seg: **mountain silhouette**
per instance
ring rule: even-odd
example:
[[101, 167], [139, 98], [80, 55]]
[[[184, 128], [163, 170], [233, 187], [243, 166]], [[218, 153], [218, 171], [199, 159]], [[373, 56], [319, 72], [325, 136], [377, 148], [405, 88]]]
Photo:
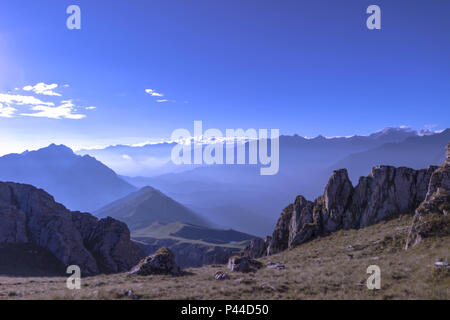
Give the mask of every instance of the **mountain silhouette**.
[[152, 187], [147, 186], [124, 197], [109, 204], [94, 213], [99, 217], [105, 217], [109, 216], [122, 221], [126, 223], [132, 231], [148, 227], [156, 222], [166, 224], [176, 222], [182, 222], [202, 226], [209, 226], [208, 221], [199, 215], [186, 207], [170, 198]]
[[124, 196], [136, 190], [133, 186], [118, 177], [115, 172], [91, 156], [78, 156], [69, 148], [63, 145], [52, 145], [35, 151], [27, 151], [21, 154], [11, 154], [0, 157], [0, 180], [21, 183], [30, 184], [43, 189], [54, 196], [56, 200], [72, 210], [86, 211], [91, 212], [114, 200]]

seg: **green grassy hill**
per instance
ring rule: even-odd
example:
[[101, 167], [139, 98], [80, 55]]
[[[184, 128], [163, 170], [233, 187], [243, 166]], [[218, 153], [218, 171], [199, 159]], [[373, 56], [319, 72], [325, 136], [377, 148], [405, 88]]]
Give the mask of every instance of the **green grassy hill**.
[[149, 239], [168, 239], [189, 243], [197, 243], [207, 245], [216, 245], [221, 246], [241, 248], [245, 247], [251, 239], [256, 238], [254, 236], [232, 230], [228, 230], [216, 229], [193, 225], [181, 222], [177, 222], [166, 224], [156, 222], [145, 228], [136, 230], [132, 234], [133, 239], [141, 242], [145, 242]]

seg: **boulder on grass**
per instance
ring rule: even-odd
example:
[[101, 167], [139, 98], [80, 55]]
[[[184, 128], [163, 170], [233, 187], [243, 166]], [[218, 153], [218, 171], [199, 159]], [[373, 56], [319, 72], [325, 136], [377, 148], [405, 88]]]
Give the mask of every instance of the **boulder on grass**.
[[215, 280], [226, 280], [230, 279], [229, 277], [225, 272], [221, 271], [217, 271], [214, 276]]
[[234, 256], [229, 259], [228, 264], [228, 269], [229, 269], [234, 272], [245, 272], [243, 273], [255, 271], [263, 266], [262, 263], [256, 260], [244, 256], [242, 257]]
[[175, 262], [175, 255], [168, 248], [164, 247], [159, 249], [156, 253], [145, 258], [135, 267], [134, 267], [130, 273], [130, 275], [140, 275], [144, 276], [153, 275], [170, 275], [177, 275], [180, 273], [180, 269]]

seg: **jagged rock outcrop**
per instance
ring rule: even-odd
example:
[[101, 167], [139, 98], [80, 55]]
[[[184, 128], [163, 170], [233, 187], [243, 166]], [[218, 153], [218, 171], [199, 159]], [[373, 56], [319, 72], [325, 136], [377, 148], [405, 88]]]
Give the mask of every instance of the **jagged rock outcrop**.
[[410, 230], [405, 248], [406, 250], [421, 242], [425, 238], [434, 235], [440, 236], [450, 235], [450, 142], [446, 148], [446, 158], [441, 167], [434, 171], [430, 179], [427, 195], [425, 199], [416, 210], [413, 222]]
[[272, 239], [269, 235], [268, 237], [264, 238], [266, 239], [258, 238], [252, 239], [250, 243], [244, 250], [242, 253], [245, 256], [252, 258], [256, 258], [267, 255], [267, 248]]
[[175, 256], [170, 249], [164, 247], [161, 248], [154, 254], [145, 258], [136, 266], [131, 270], [130, 275], [137, 275], [146, 276], [156, 274], [169, 274], [176, 275], [180, 273], [180, 269], [177, 265], [175, 261]]
[[434, 172], [430, 180], [429, 187], [427, 191], [426, 201], [429, 201], [434, 194], [441, 188], [441, 192], [450, 192], [450, 142], [446, 148], [446, 158], [444, 162], [440, 168]]
[[62, 205], [55, 202], [53, 197], [44, 191], [28, 185], [13, 183], [0, 183], [0, 244], [22, 244], [27, 243], [35, 245], [50, 252], [64, 265], [78, 265], [81, 269], [83, 275], [92, 275], [100, 273], [111, 273], [129, 270], [143, 255], [139, 248], [131, 242], [128, 228], [121, 222], [111, 219], [100, 220], [87, 213], [71, 212]]
[[126, 224], [109, 217], [104, 219], [99, 220], [85, 242], [87, 248], [92, 254], [96, 260], [100, 271], [104, 273], [116, 273], [128, 270], [143, 256], [143, 252], [134, 242], [130, 241], [130, 232]]
[[[420, 204], [429, 197], [439, 198], [440, 204], [448, 203], [448, 199], [442, 196], [444, 190], [450, 190], [449, 172], [446, 168], [450, 167], [449, 148], [447, 146], [447, 159], [442, 168], [432, 166], [427, 169], [416, 170], [404, 167], [378, 166], [373, 168], [369, 176], [360, 178], [358, 185], [354, 188], [345, 169], [336, 170], [330, 178], [323, 195], [319, 197], [313, 202], [306, 199], [302, 196], [298, 196], [294, 203], [285, 208], [278, 221], [270, 241], [256, 239], [244, 250], [243, 254], [254, 258], [274, 254], [335, 231], [343, 229], [363, 228], [400, 215], [413, 213]], [[440, 192], [440, 196], [436, 197], [436, 189]]]
[[285, 208], [274, 230], [271, 241], [268, 243], [267, 254], [273, 254], [284, 250], [288, 248], [307, 241], [319, 232], [319, 226], [318, 222], [319, 218], [318, 212], [314, 207], [314, 203], [305, 199], [303, 196], [298, 196], [294, 203]]
[[316, 201], [324, 207], [320, 207], [321, 211], [325, 213], [322, 215], [323, 221], [323, 229], [328, 230], [331, 232], [352, 224], [352, 219], [347, 214], [348, 208], [351, 203], [354, 190], [353, 186], [348, 176], [347, 170], [336, 170], [330, 179], [325, 189], [323, 198]]
[[364, 227], [398, 215], [404, 213], [411, 213], [425, 199], [427, 192], [429, 183], [431, 176], [438, 167], [432, 166], [427, 169], [417, 170], [402, 167], [398, 168], [384, 166], [373, 169], [371, 177], [361, 179], [356, 191], [356, 201], [352, 202], [358, 212], [358, 208], [362, 208], [359, 227]]

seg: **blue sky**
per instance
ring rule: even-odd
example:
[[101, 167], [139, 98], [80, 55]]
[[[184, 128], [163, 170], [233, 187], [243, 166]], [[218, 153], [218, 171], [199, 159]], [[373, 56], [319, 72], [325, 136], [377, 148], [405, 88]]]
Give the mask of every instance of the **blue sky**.
[[[136, 1], [114, 0], [65, 1], [61, 0], [16, 0], [2, 2], [0, 14], [0, 101], [3, 112], [0, 118], [0, 154], [43, 146], [53, 142], [66, 144], [72, 147], [142, 142], [151, 139], [168, 138], [177, 127], [193, 130], [193, 120], [202, 120], [205, 128], [279, 128], [282, 134], [340, 136], [370, 133], [387, 126], [407, 125], [417, 129], [432, 125], [439, 130], [450, 126], [450, 2], [446, 0], [412, 1], [318, 0], [314, 1], [292, 0], [196, 0], [190, 1], [174, 0]], [[366, 8], [372, 4], [380, 5], [382, 12], [382, 30], [366, 29]], [[73, 3], [81, 7], [82, 30], [66, 29], [66, 8]], [[34, 87], [37, 83], [58, 84], [57, 88]], [[145, 89], [152, 89], [163, 97], [151, 96]], [[29, 96], [38, 99], [43, 103], [30, 103]], [[11, 99], [11, 95], [20, 95], [20, 102]]]

